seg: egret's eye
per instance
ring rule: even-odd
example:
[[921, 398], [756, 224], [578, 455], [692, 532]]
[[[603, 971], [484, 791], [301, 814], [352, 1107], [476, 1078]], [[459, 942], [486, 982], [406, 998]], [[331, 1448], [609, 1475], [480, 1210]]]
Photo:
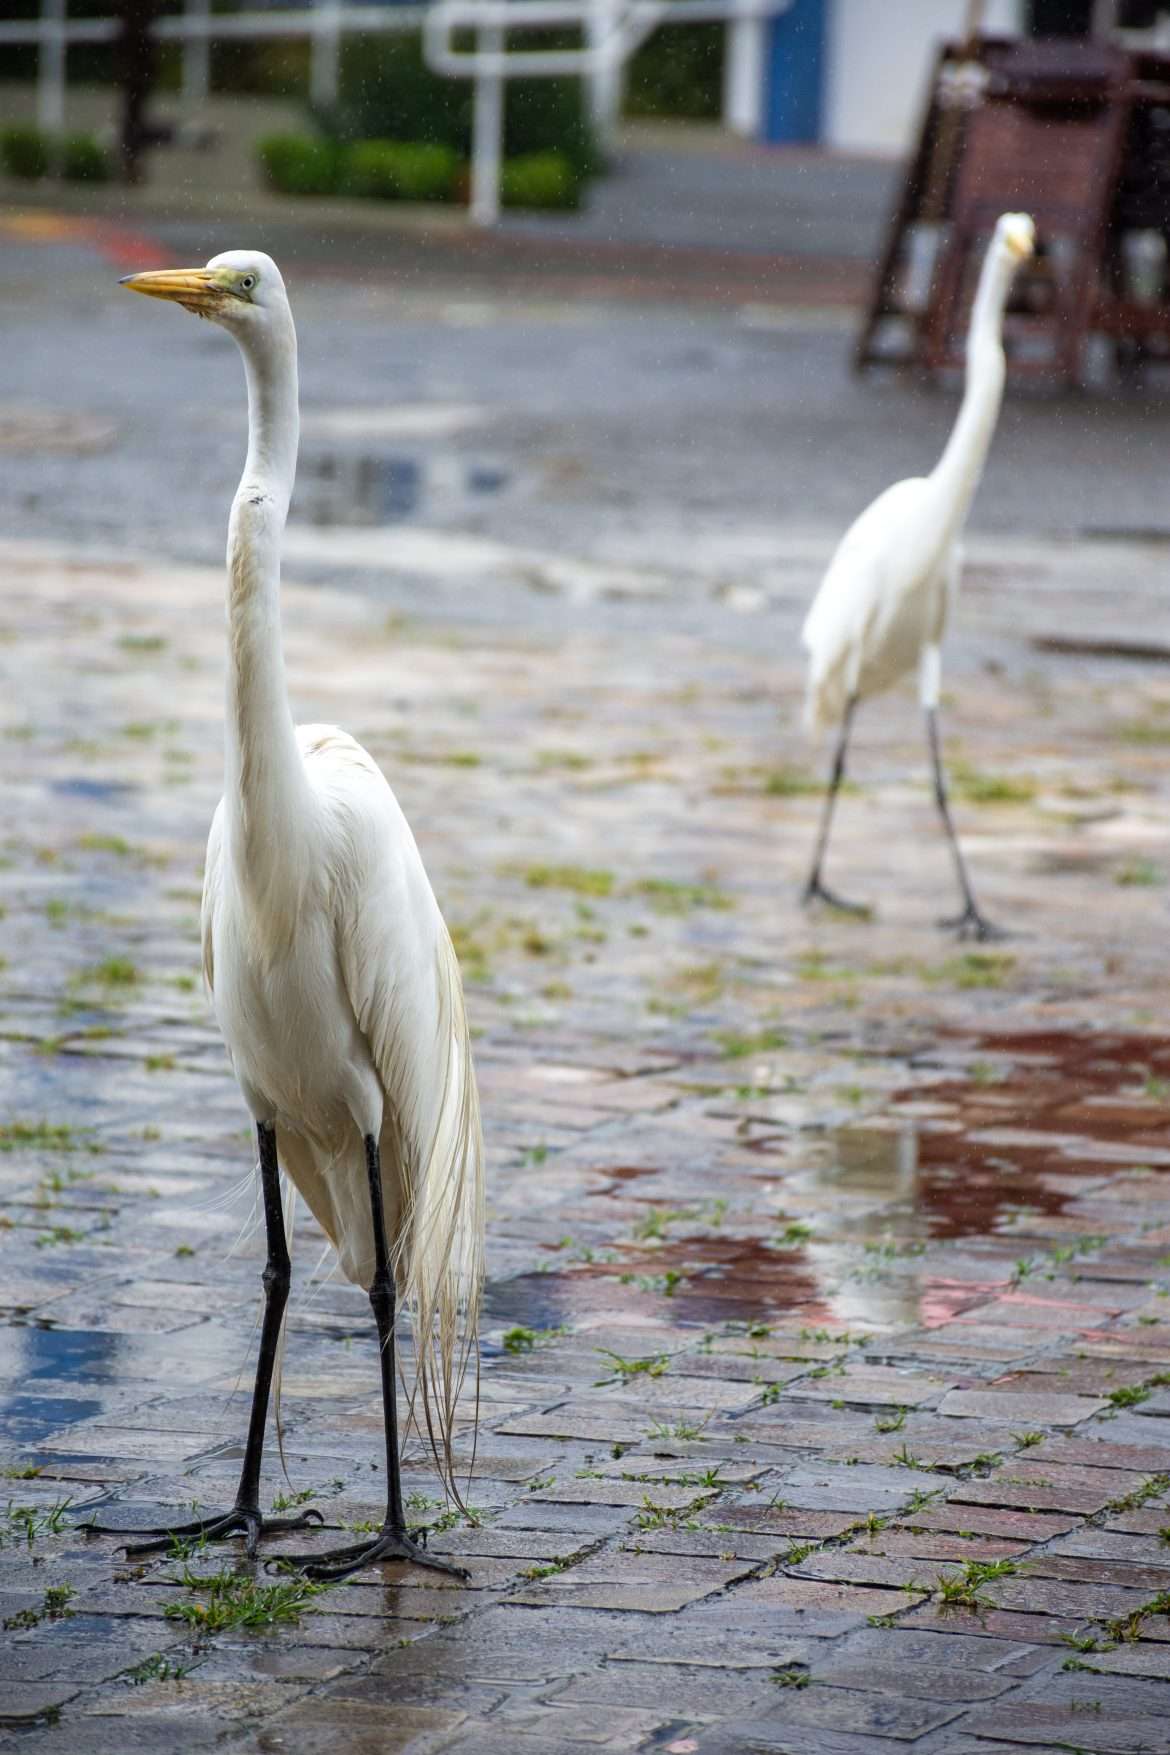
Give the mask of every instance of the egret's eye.
[[254, 287], [256, 283], [256, 276], [249, 274], [243, 277], [240, 283], [241, 289], [246, 292], [250, 292]]

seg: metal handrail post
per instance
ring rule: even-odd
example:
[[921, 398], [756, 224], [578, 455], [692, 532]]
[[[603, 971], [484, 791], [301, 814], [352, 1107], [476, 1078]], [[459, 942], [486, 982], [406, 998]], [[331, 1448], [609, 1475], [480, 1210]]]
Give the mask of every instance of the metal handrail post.
[[341, 0], [318, 0], [311, 43], [310, 96], [314, 105], [328, 107], [337, 102], [340, 78], [340, 53], [342, 26], [341, 13]]
[[618, 16], [620, 0], [590, 0], [586, 38], [595, 58], [589, 80], [591, 115], [599, 137], [607, 147], [612, 141], [620, 112], [623, 75], [623, 56], [612, 52], [620, 23]]
[[43, 0], [39, 36], [37, 97], [38, 126], [44, 133], [60, 133], [64, 128], [66, 109], [67, 46], [66, 29], [66, 0]]
[[[503, 150], [504, 106], [504, 78], [502, 72], [491, 67], [477, 71], [475, 79], [471, 179], [470, 220], [480, 227], [490, 227], [498, 221], [500, 208], [500, 173]], [[502, 54], [504, 49], [504, 31], [500, 25], [491, 23], [481, 26], [477, 44], [493, 56]]]
[[190, 28], [183, 40], [182, 57], [182, 97], [185, 104], [193, 109], [201, 109], [206, 103], [210, 88], [210, 0], [186, 0], [185, 10], [186, 20]]

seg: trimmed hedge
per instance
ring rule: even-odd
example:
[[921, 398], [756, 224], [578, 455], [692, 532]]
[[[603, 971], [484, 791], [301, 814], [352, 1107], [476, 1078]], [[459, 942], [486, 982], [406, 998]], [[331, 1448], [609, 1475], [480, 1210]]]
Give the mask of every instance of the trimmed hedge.
[[[371, 139], [346, 144], [307, 136], [281, 134], [258, 141], [257, 150], [266, 185], [278, 192], [295, 195], [342, 195], [398, 201], [447, 202], [463, 197], [468, 168], [452, 147], [434, 143]], [[501, 169], [501, 200], [508, 207], [573, 210], [580, 206], [584, 178], [566, 153], [545, 151], [506, 158]]]
[[689, 119], [718, 121], [721, 115], [725, 49], [725, 27], [719, 22], [698, 22], [660, 27], [650, 34], [629, 61], [626, 71], [624, 113], [630, 117], [684, 117]]
[[[472, 82], [438, 75], [426, 65], [418, 33], [398, 33], [375, 37], [352, 37], [343, 48], [339, 103], [316, 116], [321, 128], [332, 138], [347, 142], [372, 139], [425, 143], [451, 147], [462, 160], [470, 157], [474, 102]], [[504, 157], [511, 158], [547, 151], [562, 152], [582, 177], [598, 173], [602, 163], [590, 121], [580, 78], [516, 79], [505, 82]], [[576, 46], [577, 39], [564, 33], [524, 31], [521, 44], [523, 48]]]
[[67, 137], [61, 142], [59, 160], [60, 175], [66, 180], [99, 183], [109, 182], [114, 171], [108, 154], [92, 135], [78, 134]]
[[307, 135], [280, 134], [265, 137], [256, 144], [263, 175], [268, 186], [282, 193], [297, 195], [328, 195], [336, 192], [341, 181], [342, 153], [336, 142]]
[[580, 206], [582, 180], [567, 157], [559, 152], [548, 151], [517, 156], [504, 162], [500, 182], [502, 206], [532, 209], [576, 210]]
[[0, 161], [10, 175], [27, 180], [37, 180], [56, 173], [67, 180], [101, 182], [110, 180], [113, 170], [109, 155], [93, 135], [77, 134], [58, 139], [30, 125], [21, 125], [0, 130]]
[[450, 201], [455, 197], [462, 163], [451, 147], [421, 142], [414, 143], [375, 139], [356, 142], [345, 150], [341, 184], [342, 192], [353, 195], [393, 200], [435, 202]]
[[37, 180], [47, 175], [51, 167], [51, 149], [49, 139], [33, 126], [11, 126], [0, 132], [0, 160], [10, 175], [27, 180]]

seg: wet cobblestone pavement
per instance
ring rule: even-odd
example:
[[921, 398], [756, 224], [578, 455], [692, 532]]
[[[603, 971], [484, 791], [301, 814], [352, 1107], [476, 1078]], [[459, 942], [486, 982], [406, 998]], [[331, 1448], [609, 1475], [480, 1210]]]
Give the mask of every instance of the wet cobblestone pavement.
[[[610, 1750], [1006, 1755], [1007, 1750], [1162, 1751], [1170, 1745], [1170, 1035], [1164, 1034], [1170, 719], [1163, 552], [1156, 544], [977, 537], [946, 687], [961, 823], [984, 904], [1014, 935], [993, 947], [958, 946], [931, 924], [953, 901], [915, 717], [895, 698], [861, 716], [855, 788], [843, 799], [830, 877], [876, 905], [870, 922], [804, 917], [794, 903], [817, 817], [817, 768], [794, 731], [801, 679], [792, 633], [832, 531], [778, 538], [769, 571], [695, 549], [675, 616], [646, 557], [562, 552], [540, 579], [504, 550], [477, 574], [455, 533], [430, 551], [433, 602], [393, 585], [326, 592], [310, 581], [329, 546], [307, 521], [291, 530], [285, 638], [299, 716], [341, 720], [384, 764], [414, 825], [465, 967], [489, 1150], [489, 1277], [470, 1516], [443, 1506], [423, 1446], [412, 1443], [404, 1472], [412, 1517], [472, 1572], [467, 1586], [399, 1566], [302, 1597], [227, 1546], [131, 1563], [86, 1518], [131, 1525], [222, 1503], [237, 1476], [260, 1301], [248, 1126], [196, 979], [202, 842], [220, 784], [222, 578], [218, 567], [31, 537], [1, 545], [0, 1250], [3, 1254], [0, 1749], [222, 1749], [295, 1755]], [[316, 1504], [326, 1546], [381, 1515], [375, 1346], [363, 1295], [313, 1270], [322, 1239], [300, 1213], [284, 1389], [285, 1479], [273, 1441], [264, 1478], [270, 1505]], [[1103, 655], [1121, 594], [1144, 663]], [[216, 1622], [266, 1612], [288, 1618], [254, 1630]], [[471, 1459], [470, 1398], [459, 1449]]]

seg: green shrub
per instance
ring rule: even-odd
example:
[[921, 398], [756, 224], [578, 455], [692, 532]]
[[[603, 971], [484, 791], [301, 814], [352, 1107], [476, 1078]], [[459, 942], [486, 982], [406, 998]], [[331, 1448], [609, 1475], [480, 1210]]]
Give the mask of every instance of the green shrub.
[[13, 176], [29, 180], [39, 179], [47, 174], [50, 168], [51, 150], [48, 138], [33, 126], [12, 126], [0, 131], [0, 157], [6, 170]]
[[112, 175], [112, 167], [108, 154], [92, 135], [76, 134], [65, 138], [60, 145], [59, 166], [61, 175], [65, 180], [101, 183], [109, 181]]
[[390, 200], [446, 202], [453, 198], [461, 166], [457, 153], [449, 146], [423, 142], [410, 143], [388, 140], [367, 140], [354, 143], [345, 154], [342, 187], [345, 193]]
[[[411, 32], [371, 38], [352, 37], [343, 48], [339, 102], [329, 110], [317, 112], [317, 120], [327, 134], [340, 141], [383, 140], [419, 142], [450, 147], [462, 160], [470, 157], [474, 106], [473, 88], [470, 80], [449, 79], [431, 71], [423, 59], [420, 36]], [[504, 151], [506, 158], [553, 150], [565, 154], [582, 177], [596, 173], [600, 161], [579, 78], [523, 79], [508, 80], [505, 97]], [[524, 48], [569, 46], [565, 33], [525, 31], [520, 39]]]
[[567, 156], [554, 150], [522, 155], [506, 160], [502, 168], [500, 185], [502, 203], [505, 207], [574, 210], [580, 205], [582, 179]]
[[326, 195], [336, 192], [340, 181], [341, 155], [335, 142], [306, 135], [281, 134], [263, 137], [256, 146], [263, 174], [268, 186], [282, 193], [298, 195]]
[[626, 74], [624, 112], [630, 117], [675, 117], [703, 120], [718, 120], [722, 112], [725, 29], [721, 23], [699, 22], [656, 29], [631, 57]]

